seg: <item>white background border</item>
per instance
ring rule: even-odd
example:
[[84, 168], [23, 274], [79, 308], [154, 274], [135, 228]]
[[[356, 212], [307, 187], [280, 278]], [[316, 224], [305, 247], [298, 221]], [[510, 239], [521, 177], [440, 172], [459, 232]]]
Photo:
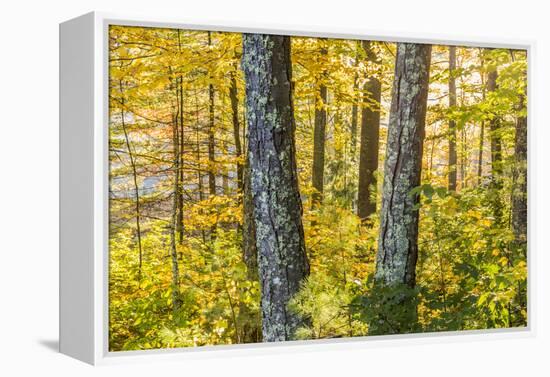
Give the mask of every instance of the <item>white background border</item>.
[[0, 151], [4, 178], [0, 193], [3, 199], [0, 278], [3, 295], [0, 315], [3, 331], [1, 372], [5, 375], [42, 374], [72, 375], [140, 376], [184, 374], [189, 375], [304, 375], [354, 375], [358, 374], [417, 375], [543, 375], [546, 370], [550, 335], [547, 323], [550, 296], [543, 289], [550, 286], [550, 273], [538, 273], [531, 286], [533, 310], [539, 319], [534, 337], [460, 336], [443, 343], [430, 338], [370, 342], [366, 347], [351, 343], [342, 350], [331, 345], [311, 348], [317, 352], [303, 352], [303, 347], [291, 347], [290, 352], [251, 357], [229, 353], [230, 358], [209, 357], [208, 363], [199, 359], [180, 362], [142, 364], [94, 369], [51, 350], [57, 346], [57, 295], [58, 241], [57, 230], [58, 150], [57, 117], [58, 23], [94, 9], [141, 13], [145, 19], [170, 15], [200, 23], [218, 24], [217, 20], [233, 23], [286, 24], [315, 26], [323, 30], [350, 28], [374, 31], [378, 34], [407, 35], [409, 31], [441, 39], [470, 40], [483, 39], [493, 41], [503, 39], [537, 40], [537, 50], [531, 65], [530, 112], [530, 184], [531, 268], [541, 272], [550, 262], [544, 246], [549, 244], [548, 220], [545, 216], [550, 210], [549, 200], [546, 195], [537, 195], [537, 187], [549, 187], [547, 163], [550, 159], [547, 113], [550, 97], [546, 88], [549, 83], [550, 46], [546, 5], [540, 1], [488, 1], [468, 0], [452, 3], [433, 1], [303, 1], [281, 0], [277, 2], [236, 0], [222, 1], [119, 0], [115, 3], [107, 0], [55, 1], [46, 2], [22, 0], [3, 5], [3, 50], [1, 59], [3, 124]]

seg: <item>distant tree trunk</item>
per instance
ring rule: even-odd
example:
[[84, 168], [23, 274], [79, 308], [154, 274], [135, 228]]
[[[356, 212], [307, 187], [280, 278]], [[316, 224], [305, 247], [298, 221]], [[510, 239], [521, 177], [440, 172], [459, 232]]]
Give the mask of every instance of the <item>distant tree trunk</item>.
[[[364, 94], [364, 106], [362, 112], [361, 133], [359, 159], [358, 195], [357, 210], [357, 214], [363, 222], [367, 221], [370, 216], [376, 212], [376, 200], [373, 194], [376, 189], [376, 180], [375, 173], [378, 168], [379, 144], [380, 114], [381, 88], [380, 80], [374, 77], [369, 77], [365, 83], [363, 88]], [[363, 41], [363, 47], [367, 55], [368, 60], [372, 63], [378, 63], [378, 59], [372, 49], [371, 42], [367, 41]]]
[[[357, 96], [356, 94], [359, 88], [359, 79], [357, 71], [354, 76], [353, 86], [354, 100], [352, 107], [351, 121], [350, 134], [350, 152], [352, 161], [356, 161], [357, 136], [358, 130], [358, 109]], [[354, 64], [356, 70], [359, 64], [359, 55], [360, 41], [357, 40], [355, 61]]]
[[[177, 223], [178, 241], [180, 245], [183, 244], [184, 234], [184, 212], [183, 208], [184, 200], [184, 191], [183, 187], [184, 183], [184, 171], [183, 167], [184, 161], [184, 133], [183, 110], [183, 79], [180, 75], [178, 79], [178, 124], [179, 130], [178, 134], [179, 152], [179, 183], [178, 190], [176, 194], [178, 196], [177, 215]], [[179, 29], [178, 34], [179, 36]]]
[[236, 72], [231, 72], [231, 80], [229, 92], [230, 99], [232, 112], [233, 134], [234, 135], [235, 151], [236, 157], [239, 159], [236, 165], [237, 175], [237, 186], [239, 191], [242, 192], [243, 186], [243, 163], [241, 162], [242, 154], [242, 146], [240, 133], [240, 129], [239, 114], [238, 109], [239, 105], [237, 87]]
[[[500, 133], [501, 125], [501, 120], [497, 114], [494, 114], [493, 118], [489, 122], [489, 126], [491, 146], [491, 176], [492, 204], [495, 218], [497, 222], [502, 222], [503, 212], [503, 205], [500, 196], [500, 192], [502, 188], [502, 142]], [[487, 84], [487, 92], [494, 92], [498, 89], [497, 84], [498, 73], [497, 73], [496, 69], [488, 73]]]
[[[380, 232], [375, 274], [375, 286], [407, 290], [413, 288], [416, 283], [416, 265], [418, 253], [418, 228], [419, 212], [417, 206], [419, 202], [419, 195], [410, 195], [411, 190], [420, 185], [425, 124], [431, 55], [431, 45], [404, 43], [398, 43], [389, 121], [382, 203]], [[393, 322], [393, 332], [410, 332], [416, 321], [416, 305], [414, 299], [402, 293], [394, 293], [403, 295], [399, 305], [401, 314], [384, 313], [389, 317], [388, 321]]]
[[[222, 163], [221, 169], [222, 181], [222, 194], [226, 196], [230, 194], [230, 187], [229, 172], [229, 168], [227, 164], [226, 163]], [[227, 138], [225, 134], [221, 135], [222, 154], [227, 155], [228, 149], [228, 144]]]
[[[208, 139], [208, 180], [209, 196], [211, 197], [216, 195], [216, 183], [217, 165], [215, 159], [215, 112], [214, 108], [215, 104], [215, 94], [214, 87], [212, 83], [212, 72], [210, 72], [210, 82], [208, 86], [209, 106], [208, 104], [209, 114]], [[217, 224], [214, 224], [210, 230], [210, 240], [214, 241], [216, 237]], [[211, 46], [212, 44], [211, 32], [208, 30], [208, 45]]]
[[461, 154], [460, 161], [461, 159], [460, 166], [460, 186], [462, 190], [468, 187], [468, 170], [469, 172], [468, 165], [469, 157], [468, 142], [467, 125], [464, 125], [461, 131]]
[[[178, 196], [177, 211], [177, 223], [178, 243], [182, 246], [184, 237], [184, 212], [183, 208], [184, 202], [184, 168], [183, 170], [184, 162], [184, 118], [183, 114], [184, 108], [183, 79], [182, 75], [179, 75], [176, 80], [176, 95], [178, 104], [177, 121], [178, 133], [179, 137], [177, 141], [179, 144], [179, 165], [180, 167], [178, 172], [179, 176], [179, 184], [177, 193], [174, 193]], [[181, 53], [182, 46], [181, 35], [181, 30], [177, 29], [177, 34], [178, 52]]]
[[174, 311], [177, 311], [181, 305], [181, 300], [179, 290], [179, 271], [177, 251], [177, 243], [178, 213], [180, 182], [180, 164], [179, 133], [177, 115], [173, 125], [173, 135], [172, 139], [173, 147], [173, 161], [174, 169], [173, 192], [173, 197], [172, 214], [170, 228], [170, 252], [172, 267], [172, 299]]
[[248, 160], [250, 165], [251, 187], [256, 228], [256, 242], [258, 250], [258, 265], [261, 289], [261, 305], [263, 341], [268, 342], [294, 339], [296, 330], [307, 321], [286, 308], [289, 301], [299, 289], [304, 278], [309, 275], [309, 265], [306, 254], [303, 225], [301, 220], [302, 206], [298, 185], [294, 137], [295, 129], [291, 82], [290, 37], [269, 35], [243, 34], [243, 58], [242, 63], [246, 84], [246, 103], [248, 126]]
[[208, 140], [208, 157], [209, 161], [208, 174], [208, 184], [210, 197], [216, 195], [216, 175], [215, 171], [214, 171], [216, 167], [215, 162], [215, 143], [214, 120], [214, 91], [213, 86], [211, 83], [209, 86], [209, 117]]
[[[525, 248], [527, 241], [527, 117], [523, 115], [517, 116], [515, 129], [516, 133], [515, 138], [514, 156], [515, 162], [513, 178], [512, 213], [512, 226], [515, 238], [516, 244]], [[520, 110], [525, 110], [525, 98], [521, 95], [520, 104]]]
[[[214, 88], [211, 82], [208, 87], [209, 99], [209, 116], [208, 139], [208, 151], [209, 167], [208, 172], [209, 194], [212, 196], [216, 195], [216, 188], [215, 159], [215, 117], [214, 113], [215, 97]], [[208, 35], [208, 45], [211, 46], [212, 44], [211, 33], [209, 30]], [[212, 75], [210, 72], [210, 79], [212, 79]]]
[[[197, 172], [197, 179], [198, 199], [201, 203], [204, 199], [203, 178], [201, 171], [202, 171], [201, 156], [201, 149], [200, 128], [199, 107], [197, 95], [196, 90], [194, 94], [195, 114], [195, 134], [196, 150]], [[206, 234], [203, 228], [201, 234], [203, 243], [206, 243]], [[200, 213], [203, 212], [199, 209]]]
[[[482, 184], [483, 162], [484, 143], [485, 133], [485, 122], [481, 120], [479, 140], [478, 155], [477, 182], [478, 186]], [[480, 73], [482, 88], [482, 100], [485, 101], [486, 95], [486, 90], [485, 75], [483, 70], [484, 62], [483, 56], [480, 52], [481, 56], [480, 61], [481, 67]], [[479, 50], [482, 51], [482, 49]]]
[[[358, 118], [358, 106], [355, 102], [352, 106], [352, 114], [351, 119], [350, 136], [351, 134], [350, 141], [350, 151], [352, 159], [353, 160], [355, 161], [357, 142]], [[354, 91], [357, 90], [357, 86], [355, 84], [354, 87]]]
[[480, 185], [482, 180], [482, 171], [483, 161], [484, 139], [485, 123], [486, 122], [482, 121], [480, 127], [479, 143], [478, 152], [478, 162], [477, 173], [478, 185]]
[[[448, 191], [456, 191], [457, 179], [457, 161], [456, 138], [456, 122], [453, 118], [449, 120], [448, 140], [449, 144], [448, 157]], [[449, 51], [449, 108], [453, 109], [456, 105], [456, 84], [455, 80], [456, 60], [456, 46], [450, 46]]]
[[131, 167], [134, 187], [135, 208], [136, 214], [136, 232], [138, 248], [138, 279], [141, 280], [142, 272], [143, 250], [141, 236], [141, 210], [139, 188], [137, 177], [137, 171], [136, 164], [127, 129], [126, 127], [124, 106], [125, 106], [123, 83], [121, 79], [120, 83], [121, 103], [121, 123], [124, 135]]
[[[491, 166], [493, 178], [496, 179], [500, 178], [501, 173], [502, 169], [502, 145], [501, 138], [499, 133], [500, 129], [500, 119], [498, 116], [494, 116], [490, 121], [491, 152]], [[489, 92], [493, 92], [497, 90], [497, 82], [498, 74], [496, 70], [495, 70], [488, 73], [487, 88]]]
[[[324, 183], [325, 146], [325, 138], [327, 119], [326, 102], [327, 104], [327, 88], [323, 80], [326, 78], [326, 71], [321, 73], [318, 97], [316, 98], [314, 126], [313, 153], [312, 184], [315, 191], [312, 195], [312, 205], [315, 206], [321, 202], [323, 197]], [[321, 39], [319, 40], [322, 45], [320, 52], [321, 56], [326, 55], [327, 54], [326, 39]]]

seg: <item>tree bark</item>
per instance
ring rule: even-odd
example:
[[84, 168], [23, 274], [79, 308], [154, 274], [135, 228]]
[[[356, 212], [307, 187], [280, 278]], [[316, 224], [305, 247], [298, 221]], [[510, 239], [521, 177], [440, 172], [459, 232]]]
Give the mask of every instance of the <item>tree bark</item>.
[[[503, 205], [500, 196], [500, 192], [502, 188], [502, 142], [500, 132], [501, 124], [501, 120], [497, 114], [494, 114], [493, 118], [489, 120], [489, 130], [491, 149], [491, 182], [490, 186], [492, 193], [492, 204], [495, 218], [498, 223], [503, 222]], [[498, 74], [496, 69], [488, 73], [487, 84], [487, 92], [494, 92], [498, 89], [497, 82]]]
[[246, 84], [246, 103], [248, 127], [248, 160], [250, 165], [251, 187], [256, 229], [256, 242], [258, 250], [258, 265], [261, 289], [262, 332], [264, 342], [279, 341], [293, 339], [299, 326], [306, 321], [297, 314], [288, 310], [287, 304], [299, 289], [304, 278], [309, 275], [309, 265], [306, 254], [303, 225], [301, 220], [302, 206], [298, 185], [294, 137], [295, 129], [291, 82], [290, 37], [254, 34], [243, 34], [243, 59], [242, 63]]
[[[315, 107], [313, 151], [312, 181], [312, 185], [315, 190], [312, 196], [312, 205], [316, 206], [322, 201], [324, 186], [325, 142], [325, 140], [327, 117], [326, 105], [327, 101], [327, 88], [324, 81], [327, 72], [323, 71], [320, 78], [319, 91]], [[320, 50], [320, 55], [323, 56], [327, 54], [326, 41], [325, 39], [319, 39], [322, 46]]]
[[237, 186], [239, 191], [242, 192], [243, 186], [243, 165], [240, 160], [242, 156], [242, 146], [240, 134], [240, 126], [238, 109], [239, 105], [237, 87], [236, 72], [231, 72], [231, 81], [230, 85], [229, 94], [232, 112], [232, 117], [233, 131], [235, 147], [235, 153], [238, 160], [236, 165], [237, 175]]
[[173, 162], [174, 168], [173, 191], [173, 195], [172, 212], [170, 228], [170, 253], [172, 268], [172, 294], [173, 310], [176, 311], [181, 307], [181, 300], [179, 290], [179, 269], [177, 251], [177, 242], [178, 216], [179, 193], [180, 189], [180, 172], [181, 168], [180, 164], [179, 133], [178, 121], [177, 120], [178, 116], [176, 115], [173, 127], [173, 135], [172, 139], [173, 147]]
[[[359, 88], [359, 79], [357, 71], [354, 76], [353, 86], [354, 100], [352, 107], [351, 121], [350, 130], [350, 152], [352, 161], [356, 162], [356, 157], [358, 122], [358, 109], [357, 96], [356, 94]], [[357, 70], [359, 63], [359, 55], [360, 41], [357, 41], [355, 61], [354, 65]]]
[[[209, 76], [210, 82], [208, 86], [209, 106], [208, 104], [209, 114], [208, 139], [208, 180], [209, 196], [211, 197], [216, 195], [216, 176], [218, 167], [215, 160], [215, 112], [214, 108], [215, 104], [215, 94], [214, 87], [212, 83], [213, 79], [212, 72], [211, 73], [212, 67], [210, 67]], [[217, 224], [211, 225], [210, 234], [210, 241], [214, 241], [216, 238]], [[208, 38], [208, 45], [212, 46], [211, 32], [209, 30], [207, 34]]]
[[121, 123], [124, 135], [129, 158], [132, 169], [132, 173], [134, 188], [135, 207], [136, 215], [136, 232], [138, 248], [138, 279], [141, 280], [143, 259], [143, 250], [141, 236], [141, 210], [139, 188], [137, 177], [137, 171], [136, 164], [128, 133], [126, 126], [124, 107], [125, 105], [123, 84], [121, 79], [120, 83], [121, 103]]
[[[208, 139], [208, 157], [209, 161], [208, 172], [209, 194], [212, 196], [216, 195], [216, 180], [215, 167], [216, 169], [215, 160], [215, 128], [215, 112], [214, 114], [215, 97], [214, 88], [212, 82], [212, 75], [210, 72], [210, 82], [208, 87], [209, 99], [209, 116]], [[212, 44], [211, 33], [209, 30], [208, 35], [208, 45], [211, 46]]]
[[[201, 161], [201, 148], [200, 127], [199, 108], [197, 92], [195, 91], [194, 95], [195, 113], [195, 132], [196, 154], [195, 158], [197, 162], [197, 181], [198, 199], [201, 203], [204, 199], [203, 179]], [[203, 243], [206, 243], [206, 234], [203, 228], [201, 234]], [[198, 210], [201, 212], [198, 212], [202, 214], [202, 210]]]
[[[525, 246], [527, 242], [527, 116], [519, 115], [516, 120], [515, 130], [516, 134], [515, 137], [514, 158], [515, 162], [513, 178], [512, 213], [512, 226], [517, 246]], [[525, 98], [521, 95], [520, 104], [520, 110], [525, 110]]]
[[[178, 190], [176, 194], [178, 196], [177, 211], [178, 211], [177, 218], [177, 225], [178, 241], [181, 246], [183, 244], [184, 236], [184, 212], [183, 208], [184, 202], [184, 172], [183, 168], [184, 164], [184, 133], [183, 110], [183, 79], [180, 75], [178, 79], [178, 128], [179, 126], [178, 134], [179, 152], [178, 150], [179, 158], [179, 168], [178, 172], [179, 176], [179, 183]], [[179, 36], [179, 29], [178, 34]]]
[[258, 280], [258, 270], [256, 238], [256, 231], [254, 211], [254, 204], [252, 195], [250, 169], [249, 163], [246, 163], [244, 171], [243, 192], [243, 260], [247, 267], [248, 275], [249, 279], [254, 280]]
[[[411, 195], [411, 190], [420, 185], [425, 124], [431, 55], [431, 45], [399, 43], [397, 47], [396, 63], [389, 120], [382, 203], [380, 232], [375, 274], [375, 286], [408, 289], [414, 288], [416, 283], [416, 265], [418, 253], [418, 230], [419, 212], [417, 207], [419, 203], [419, 195]], [[403, 317], [396, 317], [395, 332], [410, 332], [411, 323], [403, 323], [403, 318], [415, 323], [416, 315], [416, 305], [414, 300], [404, 298], [400, 309], [408, 314]], [[390, 316], [394, 313], [385, 313]]]
[[[177, 223], [178, 243], [182, 246], [184, 238], [184, 213], [183, 209], [184, 201], [184, 172], [183, 168], [184, 164], [184, 121], [183, 110], [184, 106], [183, 83], [183, 76], [179, 75], [176, 80], [176, 94], [178, 106], [177, 109], [177, 115], [178, 139], [179, 169], [177, 173], [179, 174], [179, 185], [176, 193], [178, 202], [177, 205]], [[181, 37], [181, 30], [177, 29], [177, 39], [178, 51], [181, 55], [182, 44]]]
[[236, 167], [237, 171], [237, 186], [239, 191], [242, 195], [243, 213], [243, 223], [240, 231], [242, 231], [242, 244], [243, 260], [247, 268], [247, 272], [249, 280], [258, 280], [256, 237], [254, 218], [253, 204], [250, 183], [250, 170], [249, 165], [246, 161], [244, 165], [240, 160], [243, 154], [240, 130], [240, 124], [238, 110], [238, 94], [237, 89], [236, 72], [232, 72], [231, 76], [230, 91], [230, 99], [232, 111], [232, 118], [235, 147], [235, 152], [239, 160]]
[[[457, 161], [456, 138], [456, 121], [452, 117], [449, 121], [448, 138], [449, 147], [448, 154], [448, 191], [456, 191], [457, 179]], [[456, 46], [450, 46], [449, 49], [449, 91], [448, 96], [450, 110], [456, 106], [456, 84], [455, 80], [456, 60]]]
[[[499, 134], [500, 126], [500, 118], [495, 115], [490, 121], [491, 150], [491, 164], [492, 174], [494, 179], [500, 178], [502, 167], [502, 145], [501, 138]], [[494, 70], [488, 73], [487, 88], [488, 92], [493, 92], [497, 90], [497, 82], [498, 74], [496, 70]]]
[[[381, 88], [381, 84], [379, 79], [375, 77], [369, 77], [365, 83], [363, 88], [364, 94], [364, 104], [362, 112], [360, 148], [359, 157], [358, 198], [357, 209], [357, 214], [363, 222], [367, 221], [370, 216], [376, 212], [376, 200], [373, 194], [376, 190], [376, 180], [375, 173], [378, 168], [379, 144], [380, 114]], [[367, 41], [363, 41], [363, 47], [367, 55], [367, 59], [372, 63], [378, 63], [378, 59], [371, 47], [371, 42]]]
[[478, 186], [481, 185], [482, 181], [482, 174], [483, 160], [484, 140], [485, 134], [484, 136], [485, 130], [485, 122], [481, 120], [480, 131], [479, 140], [478, 153], [478, 157], [477, 178], [477, 182]]
[[[478, 157], [477, 178], [477, 182], [478, 186], [482, 184], [483, 162], [484, 143], [485, 133], [485, 122], [481, 120], [480, 130], [478, 152]], [[480, 51], [480, 63], [481, 67], [480, 71], [480, 75], [482, 87], [482, 100], [485, 101], [486, 97], [486, 89], [485, 74], [483, 69], [484, 63], [484, 59], [482, 54]], [[482, 51], [482, 49], [479, 50]]]

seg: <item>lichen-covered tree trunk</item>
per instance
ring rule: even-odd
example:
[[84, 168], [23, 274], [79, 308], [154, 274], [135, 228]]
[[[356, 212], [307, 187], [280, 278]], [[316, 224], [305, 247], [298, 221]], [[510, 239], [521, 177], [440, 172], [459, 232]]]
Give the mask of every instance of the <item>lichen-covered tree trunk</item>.
[[[314, 124], [313, 151], [312, 178], [312, 185], [315, 190], [312, 196], [312, 203], [314, 206], [319, 204], [322, 200], [324, 188], [324, 176], [325, 154], [325, 139], [327, 119], [326, 102], [327, 104], [327, 87], [323, 81], [325, 78], [326, 72], [322, 72], [320, 78], [321, 82], [319, 88], [318, 97], [316, 97]], [[323, 45], [319, 52], [321, 56], [328, 54], [324, 39], [320, 39], [320, 41]]]
[[[449, 144], [448, 157], [448, 167], [449, 171], [448, 176], [448, 191], [456, 191], [457, 179], [457, 161], [456, 138], [456, 121], [450, 118], [448, 128], [448, 140]], [[455, 77], [456, 63], [456, 46], [449, 46], [449, 92], [448, 94], [449, 108], [452, 108], [456, 106], [456, 81]]]
[[[516, 125], [515, 129], [516, 133], [515, 138], [514, 159], [515, 159], [513, 179], [512, 212], [512, 226], [515, 238], [516, 244], [524, 249], [527, 241], [527, 117], [521, 114], [516, 120]], [[525, 111], [525, 100], [522, 95], [520, 103], [520, 110]]]
[[298, 185], [294, 137], [295, 129], [291, 82], [290, 37], [254, 34], [243, 34], [243, 58], [242, 63], [246, 84], [246, 104], [248, 127], [248, 159], [250, 166], [251, 186], [256, 228], [256, 242], [258, 250], [258, 265], [261, 289], [262, 332], [264, 342], [279, 341], [293, 339], [297, 329], [305, 320], [298, 315], [290, 311], [287, 306], [290, 300], [299, 289], [301, 283], [309, 273], [309, 265], [306, 254], [303, 225], [301, 220], [302, 206]]
[[245, 164], [243, 175], [243, 231], [242, 235], [243, 239], [243, 260], [246, 266], [249, 279], [254, 280], [258, 279], [257, 249], [256, 242], [256, 232], [254, 212], [254, 206], [251, 187], [250, 167], [247, 161]]
[[[358, 197], [357, 208], [357, 214], [363, 222], [367, 221], [370, 216], [376, 212], [376, 200], [373, 196], [373, 192], [376, 188], [376, 180], [375, 173], [378, 168], [379, 144], [380, 114], [381, 88], [381, 84], [379, 79], [373, 76], [368, 78], [364, 85], [364, 103], [362, 114], [359, 159]], [[371, 41], [363, 41], [363, 47], [366, 53], [368, 61], [372, 64], [377, 64], [378, 60], [371, 47]]]
[[243, 260], [246, 265], [249, 279], [253, 280], [257, 280], [257, 254], [255, 236], [255, 230], [253, 206], [250, 184], [250, 171], [248, 163], [240, 161], [243, 155], [241, 137], [240, 124], [238, 110], [239, 106], [237, 89], [236, 72], [232, 72], [229, 93], [232, 111], [233, 132], [235, 145], [235, 152], [239, 160], [236, 165], [237, 173], [237, 184], [238, 190], [242, 193], [243, 215], [243, 223], [239, 230], [242, 231], [242, 244]]
[[[527, 257], [527, 213], [528, 209], [527, 176], [527, 130], [528, 126], [526, 114], [521, 114], [516, 119], [515, 130], [514, 153], [514, 161], [511, 206], [512, 217], [511, 222], [514, 235], [513, 250], [514, 254], [509, 263], [512, 265], [518, 260], [525, 260]], [[526, 292], [527, 288], [526, 284], [517, 284], [516, 300], [517, 304], [509, 306], [510, 314], [510, 327], [518, 327], [526, 325], [524, 316], [520, 313], [527, 310]], [[526, 112], [525, 96], [520, 94], [520, 100], [518, 104], [518, 110], [521, 112]]]
[[[431, 45], [404, 43], [399, 43], [397, 47], [396, 63], [389, 120], [386, 156], [385, 165], [378, 251], [376, 259], [375, 284], [383, 292], [401, 296], [397, 298], [400, 313], [383, 313], [392, 323], [392, 332], [410, 332], [416, 320], [416, 307], [414, 297], [408, 296], [408, 291], [416, 286], [416, 265], [418, 253], [418, 228], [419, 214], [418, 209], [419, 195], [411, 195], [411, 190], [420, 185], [427, 101], [431, 55]], [[391, 291], [384, 291], [385, 287]]]
[[[243, 260], [247, 268], [247, 278], [251, 281], [259, 281], [258, 270], [258, 255], [256, 243], [256, 228], [254, 216], [254, 205], [252, 195], [250, 175], [250, 167], [246, 160], [243, 173], [243, 214], [242, 237], [242, 252]], [[257, 314], [252, 312], [252, 308], [241, 302], [239, 310], [239, 316], [243, 319], [240, 320], [242, 331], [242, 338], [243, 342], [248, 343], [258, 342], [262, 341], [262, 331], [260, 321], [251, 320], [251, 318], [256, 318]]]

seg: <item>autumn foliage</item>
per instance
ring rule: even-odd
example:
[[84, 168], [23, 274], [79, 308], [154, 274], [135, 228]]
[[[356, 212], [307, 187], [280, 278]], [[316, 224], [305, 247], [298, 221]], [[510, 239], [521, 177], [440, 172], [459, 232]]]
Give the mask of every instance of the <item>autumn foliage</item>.
[[[296, 169], [303, 210], [301, 218], [310, 273], [288, 304], [288, 310], [306, 319], [292, 337], [299, 340], [383, 334], [517, 327], [527, 325], [526, 166], [526, 51], [456, 46], [453, 69], [449, 69], [449, 46], [432, 45], [426, 120], [421, 163], [421, 182], [407, 194], [418, 198], [418, 255], [415, 284], [407, 289], [377, 284], [375, 277], [389, 120], [397, 48], [395, 43], [291, 37], [292, 91]], [[109, 160], [110, 176], [109, 209], [109, 347], [112, 351], [262, 342], [261, 288], [250, 230], [254, 220], [246, 210], [249, 180], [247, 120], [242, 34], [232, 33], [121, 26], [109, 27]], [[360, 186], [360, 150], [363, 142], [361, 117], [379, 111], [379, 126], [374, 154], [377, 163], [366, 188]], [[315, 129], [323, 120], [325, 116], [323, 138], [318, 142], [324, 153], [320, 193], [318, 178], [314, 186]], [[358, 191], [366, 192], [376, 212], [358, 216]], [[402, 310], [404, 299], [415, 303], [415, 317]], [[372, 79], [380, 85], [379, 102], [372, 94]], [[454, 101], [449, 102], [450, 82], [454, 81]], [[449, 186], [450, 174], [457, 182]]]

